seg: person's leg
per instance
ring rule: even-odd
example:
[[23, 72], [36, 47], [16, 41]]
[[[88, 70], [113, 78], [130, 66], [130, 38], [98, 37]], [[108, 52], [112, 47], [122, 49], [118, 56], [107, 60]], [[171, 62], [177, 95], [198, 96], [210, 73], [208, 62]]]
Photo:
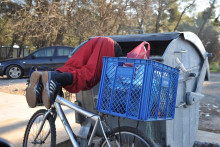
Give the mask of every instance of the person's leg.
[[41, 97], [42, 95], [42, 91], [43, 87], [41, 79], [41, 72], [37, 71], [34, 71], [31, 75], [29, 84], [28, 85], [26, 92], [26, 100], [29, 106], [32, 108], [37, 107], [35, 106], [39, 103], [42, 103]]
[[[43, 74], [39, 71], [35, 71], [31, 74], [30, 81], [30, 82], [27, 88], [26, 94], [26, 98], [28, 105], [32, 108], [36, 107], [38, 103], [42, 104], [42, 100], [43, 100], [43, 104], [49, 109], [55, 98], [57, 93], [57, 91], [60, 86], [64, 86], [72, 84], [73, 80], [73, 75], [70, 73], [62, 73], [58, 71], [44, 71]], [[43, 94], [41, 93], [44, 92]], [[50, 100], [51, 98], [51, 102]]]
[[55, 71], [55, 80], [62, 86], [64, 86], [72, 84], [73, 80], [73, 76], [72, 73], [64, 72], [64, 73], [57, 71]]
[[43, 103], [46, 108], [49, 109], [53, 103], [57, 94], [58, 90], [60, 86], [64, 86], [72, 84], [73, 80], [73, 75], [70, 73], [63, 73], [56, 71], [44, 71], [42, 75], [42, 80], [44, 88], [43, 90], [42, 97]]
[[[65, 86], [65, 88], [69, 91], [73, 92], [77, 92], [80, 90], [85, 90], [90, 89], [99, 81], [101, 77], [102, 61], [102, 57], [105, 56], [121, 56], [122, 52], [120, 47], [117, 43], [110, 39], [105, 38], [96, 38], [94, 42], [91, 42], [91, 44], [85, 44], [86, 46], [80, 50], [81, 52], [78, 51], [75, 55], [75, 57], [72, 56], [70, 60], [68, 60], [64, 68], [64, 66], [58, 69], [62, 73], [56, 72], [44, 72], [42, 76], [42, 79], [44, 87], [42, 98], [44, 105], [48, 108], [50, 108], [51, 104], [53, 103], [56, 96], [57, 92], [59, 86]], [[90, 50], [87, 50], [86, 47], [91, 48]], [[115, 48], [115, 55], [113, 50], [113, 49]], [[97, 39], [99, 39], [98, 42], [97, 44]]]

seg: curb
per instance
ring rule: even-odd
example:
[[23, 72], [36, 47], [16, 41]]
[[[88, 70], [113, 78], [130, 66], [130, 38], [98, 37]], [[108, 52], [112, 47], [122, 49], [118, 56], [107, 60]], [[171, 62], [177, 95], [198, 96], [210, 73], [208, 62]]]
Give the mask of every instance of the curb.
[[220, 147], [220, 144], [216, 143], [211, 143], [205, 142], [195, 141], [194, 146], [192, 147]]
[[[220, 147], [220, 144], [216, 143], [211, 143], [205, 142], [195, 141], [194, 145], [192, 146], [195, 147]], [[70, 140], [66, 140], [66, 141], [58, 143], [56, 146], [57, 147], [72, 147], [72, 144]]]

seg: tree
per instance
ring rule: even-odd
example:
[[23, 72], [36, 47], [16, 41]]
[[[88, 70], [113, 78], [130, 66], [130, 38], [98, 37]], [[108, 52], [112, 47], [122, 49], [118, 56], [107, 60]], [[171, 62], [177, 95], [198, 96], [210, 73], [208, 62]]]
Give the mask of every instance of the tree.
[[220, 52], [220, 46], [219, 37], [220, 33], [216, 31], [216, 29], [209, 23], [210, 24], [206, 24], [206, 26], [203, 30], [203, 32], [200, 36], [201, 41], [202, 39], [203, 45], [204, 45], [206, 50], [208, 51], [206, 52], [213, 53], [213, 57], [208, 60], [211, 62], [218, 61], [219, 63], [220, 59], [219, 60]]
[[[16, 17], [18, 13], [17, 13], [21, 8], [21, 6], [15, 2], [9, 1], [1, 1], [0, 6], [0, 22], [1, 20], [0, 29], [0, 34], [2, 34], [2, 38], [1, 36], [0, 39], [1, 44], [10, 44], [10, 49], [9, 50], [6, 58], [7, 58], [11, 55], [13, 51], [13, 47], [14, 45], [17, 41], [18, 37], [15, 33], [11, 28], [11, 25], [12, 27], [14, 23], [13, 19], [14, 21], [15, 15]], [[10, 40], [10, 43], [9, 42]]]
[[[137, 29], [140, 30], [144, 30], [144, 29], [148, 31], [146, 32], [149, 32], [148, 27], [148, 26], [151, 22], [150, 17], [151, 19], [152, 13], [152, 9], [151, 4], [152, 6], [152, 1], [150, 0], [137, 0], [135, 1], [131, 1], [130, 6], [132, 10], [131, 10], [134, 14], [133, 13], [133, 17], [136, 22], [137, 26], [133, 26]], [[139, 33], [141, 33], [140, 31]]]
[[95, 0], [91, 1], [85, 0], [87, 1], [80, 1], [80, 3], [73, 3], [74, 9], [71, 9], [71, 12], [68, 13], [68, 17], [74, 21], [68, 21], [69, 24], [71, 24], [73, 30], [73, 34], [75, 34], [74, 39], [78, 40], [78, 43], [80, 43], [84, 40], [92, 36], [99, 36], [106, 35], [115, 34], [115, 32], [120, 31], [119, 25], [125, 23], [120, 20], [125, 19], [125, 13], [129, 0], [113, 0], [109, 1]]
[[156, 23], [155, 28], [155, 32], [158, 33], [160, 28], [161, 24], [160, 24], [162, 19], [166, 18], [166, 14], [163, 12], [169, 7], [168, 2], [170, 0], [156, 0], [155, 3], [155, 9], [157, 12]]
[[215, 8], [215, 4], [216, 0], [212, 0], [210, 3], [210, 8], [208, 8], [206, 12], [205, 10], [202, 15], [203, 19], [203, 21], [201, 25], [197, 34], [199, 37], [200, 37], [203, 30], [205, 26], [205, 25], [211, 17], [212, 15], [212, 13]]
[[215, 26], [219, 33], [220, 31], [220, 13], [214, 20], [212, 23], [214, 27]]
[[[107, 0], [38, 0], [27, 0], [21, 1], [17, 0], [4, 0], [3, 4], [1, 0], [1, 5], [8, 5], [0, 10], [0, 45], [12, 45], [17, 44], [20, 46], [20, 50], [26, 46], [30, 46], [33, 48], [38, 48], [51, 45], [66, 45], [75, 46], [93, 36], [98, 36], [120, 34], [128, 34], [134, 29], [142, 29], [146, 32], [150, 33], [155, 32], [162, 32], [179, 31], [183, 30], [190, 31], [197, 33], [205, 31], [207, 26], [215, 26], [214, 30], [219, 30], [219, 17], [217, 17], [210, 19], [215, 8], [216, 4], [215, 0], [210, 1], [211, 3], [210, 9], [207, 10], [196, 17], [185, 15], [187, 12], [194, 11], [192, 8], [195, 4], [195, 0]], [[202, 36], [203, 32], [199, 34]], [[7, 8], [7, 13], [5, 10]], [[210, 17], [208, 17], [210, 12]]]
[[182, 12], [181, 13], [181, 14], [178, 19], [177, 23], [173, 31], [175, 32], [177, 30], [181, 20], [183, 16], [189, 9], [195, 5], [196, 0], [191, 1], [187, 2]]

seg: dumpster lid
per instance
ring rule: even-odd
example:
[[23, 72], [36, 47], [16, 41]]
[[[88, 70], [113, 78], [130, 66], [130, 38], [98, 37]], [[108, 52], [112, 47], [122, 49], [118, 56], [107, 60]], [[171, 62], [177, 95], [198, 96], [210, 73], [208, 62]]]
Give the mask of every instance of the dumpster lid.
[[205, 60], [206, 56], [207, 58], [207, 52], [206, 52], [204, 47], [201, 41], [197, 35], [191, 32], [169, 32], [167, 33], [158, 33], [144, 34], [126, 35], [121, 35], [105, 36], [111, 38], [117, 42], [122, 42], [120, 43], [127, 42], [132, 42], [149, 41], [171, 41], [178, 38], [178, 37], [182, 37], [187, 41], [188, 41], [194, 45]]
[[171, 32], [167, 33], [159, 33], [143, 34], [127, 35], [119, 35], [107, 36], [105, 37], [109, 37], [111, 38], [117, 42], [127, 42], [144, 41], [163, 41], [172, 40], [178, 38], [181, 34], [182, 33], [174, 32]]

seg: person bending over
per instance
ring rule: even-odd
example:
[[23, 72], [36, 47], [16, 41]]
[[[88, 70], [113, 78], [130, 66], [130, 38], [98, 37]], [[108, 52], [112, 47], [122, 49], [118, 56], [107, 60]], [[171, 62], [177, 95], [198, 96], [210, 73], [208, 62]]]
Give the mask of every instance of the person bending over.
[[43, 102], [44, 105], [48, 110], [54, 102], [59, 88], [62, 87], [68, 91], [72, 93], [77, 93], [81, 90], [89, 90], [94, 86], [100, 81], [103, 63], [102, 60], [103, 56], [118, 57], [122, 55], [122, 52], [120, 47], [115, 41], [110, 38], [106, 37], [97, 37], [90, 40], [77, 51], [65, 64], [65, 65], [59, 68], [54, 71], [46, 71], [42, 72], [38, 71], [34, 71], [31, 75], [29, 84], [27, 88], [26, 94], [26, 98], [28, 105], [32, 108], [36, 107], [39, 103]]

